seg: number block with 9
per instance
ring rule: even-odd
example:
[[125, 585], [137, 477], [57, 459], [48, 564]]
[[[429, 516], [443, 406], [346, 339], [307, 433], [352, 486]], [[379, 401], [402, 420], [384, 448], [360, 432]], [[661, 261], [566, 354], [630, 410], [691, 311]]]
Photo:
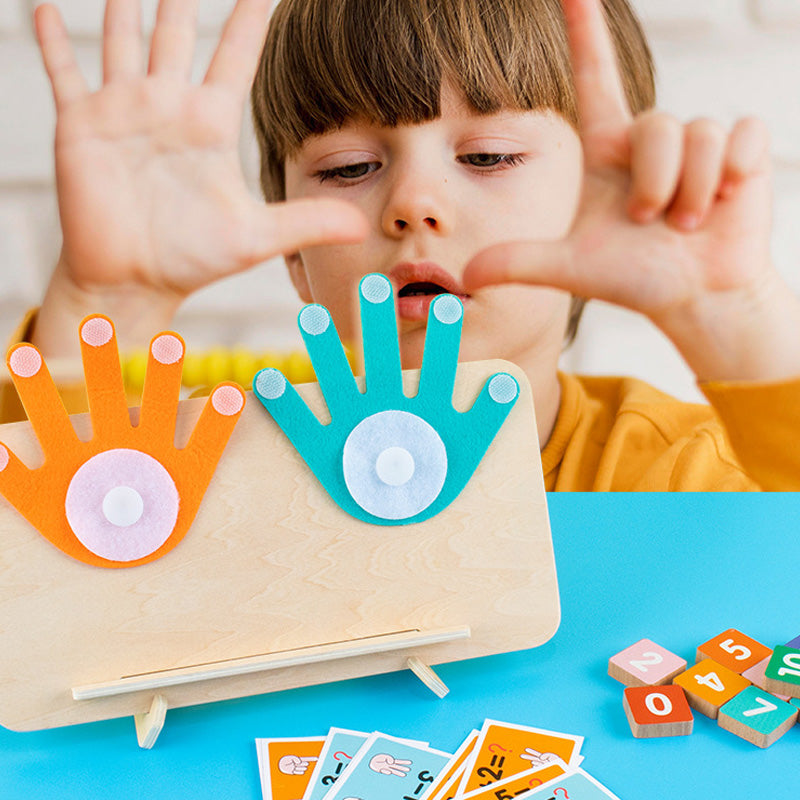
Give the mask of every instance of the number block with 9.
[[693, 715], [684, 691], [679, 685], [627, 687], [624, 692], [623, 706], [634, 737], [641, 738], [687, 735], [691, 734], [693, 729]]
[[765, 671], [765, 684], [768, 691], [792, 697], [800, 697], [800, 648], [794, 648], [778, 644], [775, 648]]
[[798, 709], [755, 686], [750, 686], [720, 708], [718, 719], [719, 726], [762, 748], [768, 747], [783, 735], [794, 725], [798, 715]]
[[729, 669], [740, 674], [769, 656], [772, 652], [769, 648], [735, 629], [729, 629], [699, 646], [696, 655], [696, 661], [700, 662], [704, 659], [711, 659]]
[[740, 675], [710, 659], [705, 659], [676, 677], [673, 682], [685, 689], [689, 705], [714, 720], [718, 717], [719, 708], [750, 685], [749, 681]]
[[677, 675], [685, 669], [688, 662], [648, 639], [642, 639], [611, 658], [608, 665], [608, 675], [627, 686], [651, 686], [667, 684]]

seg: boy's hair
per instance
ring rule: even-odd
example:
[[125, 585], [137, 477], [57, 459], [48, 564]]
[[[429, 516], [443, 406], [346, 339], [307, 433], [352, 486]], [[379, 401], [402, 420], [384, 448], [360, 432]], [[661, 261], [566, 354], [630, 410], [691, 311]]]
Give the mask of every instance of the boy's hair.
[[[285, 200], [285, 160], [296, 153], [308, 137], [335, 129], [352, 118], [387, 126], [427, 122], [439, 117], [441, 87], [445, 79], [461, 92], [475, 112], [551, 109], [559, 113], [577, 129], [578, 113], [572, 78], [569, 48], [560, 0], [281, 0], [274, 13], [250, 97], [261, 158], [260, 185], [267, 201]], [[615, 45], [628, 103], [634, 114], [654, 106], [654, 72], [650, 52], [639, 23], [626, 0], [603, 0], [605, 15]], [[584, 302], [574, 297], [566, 337], [573, 338]]]

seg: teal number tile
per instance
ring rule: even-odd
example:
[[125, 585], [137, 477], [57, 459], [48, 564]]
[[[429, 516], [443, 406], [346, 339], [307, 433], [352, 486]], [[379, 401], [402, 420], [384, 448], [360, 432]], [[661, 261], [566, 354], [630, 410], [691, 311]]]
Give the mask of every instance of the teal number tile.
[[719, 715], [727, 715], [742, 724], [764, 735], [768, 735], [798, 713], [797, 708], [762, 690], [755, 686], [751, 686], [741, 692], [721, 707]]
[[800, 710], [800, 698], [791, 698], [789, 702], [790, 702], [790, 704], [796, 707]]
[[[800, 649], [778, 644], [775, 648], [765, 671], [765, 676], [770, 679], [793, 685], [800, 686]], [[790, 692], [782, 692], [787, 695]]]

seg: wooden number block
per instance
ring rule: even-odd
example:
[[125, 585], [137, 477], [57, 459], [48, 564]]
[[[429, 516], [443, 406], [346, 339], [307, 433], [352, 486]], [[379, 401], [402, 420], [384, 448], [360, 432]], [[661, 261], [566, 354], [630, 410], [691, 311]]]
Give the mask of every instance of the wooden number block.
[[[754, 685], [763, 690], [767, 691], [765, 671], [770, 659], [771, 651], [770, 655], [754, 666], [744, 671], [741, 675], [750, 681]], [[782, 700], [789, 700], [788, 695], [776, 694], [774, 695]]]
[[786, 642], [786, 646], [794, 649], [800, 649], [800, 635], [799, 635], [787, 643]]
[[675, 678], [673, 682], [685, 689], [689, 705], [714, 720], [718, 717], [719, 708], [750, 685], [749, 681], [738, 674], [710, 659], [706, 659]]
[[798, 715], [798, 709], [755, 686], [749, 686], [719, 709], [718, 723], [721, 727], [762, 748], [768, 747], [783, 735], [794, 725]]
[[794, 706], [800, 711], [800, 698], [789, 698], [789, 703]]
[[778, 645], [775, 649], [765, 670], [766, 686], [767, 690], [773, 692], [795, 697], [800, 697], [800, 648], [793, 648], [783, 645]]
[[643, 639], [610, 658], [608, 666], [608, 675], [627, 686], [650, 686], [667, 684], [678, 674], [686, 668], [686, 661], [648, 639]]
[[705, 643], [697, 649], [696, 658], [697, 662], [707, 659], [711, 659], [732, 671], [741, 674], [746, 670], [768, 657], [771, 653], [770, 649], [735, 629], [729, 629]]
[[624, 691], [623, 706], [634, 737], [643, 738], [688, 735], [692, 733], [693, 725], [693, 715], [684, 691], [679, 685], [627, 687]]

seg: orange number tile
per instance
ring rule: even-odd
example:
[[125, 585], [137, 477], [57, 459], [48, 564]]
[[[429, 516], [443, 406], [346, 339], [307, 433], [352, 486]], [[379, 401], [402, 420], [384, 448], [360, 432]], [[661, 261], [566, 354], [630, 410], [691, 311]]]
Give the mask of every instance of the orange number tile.
[[705, 659], [675, 678], [672, 682], [680, 686], [685, 690], [690, 706], [714, 720], [718, 717], [719, 708], [750, 685], [749, 681], [731, 670], [710, 659]]
[[772, 651], [767, 647], [735, 629], [729, 629], [706, 642], [697, 649], [696, 662], [706, 659], [711, 659], [732, 671], [740, 674], [769, 656]]
[[637, 738], [684, 735], [691, 734], [693, 727], [693, 715], [682, 687], [676, 685], [628, 687], [624, 690], [623, 704], [633, 735]]

